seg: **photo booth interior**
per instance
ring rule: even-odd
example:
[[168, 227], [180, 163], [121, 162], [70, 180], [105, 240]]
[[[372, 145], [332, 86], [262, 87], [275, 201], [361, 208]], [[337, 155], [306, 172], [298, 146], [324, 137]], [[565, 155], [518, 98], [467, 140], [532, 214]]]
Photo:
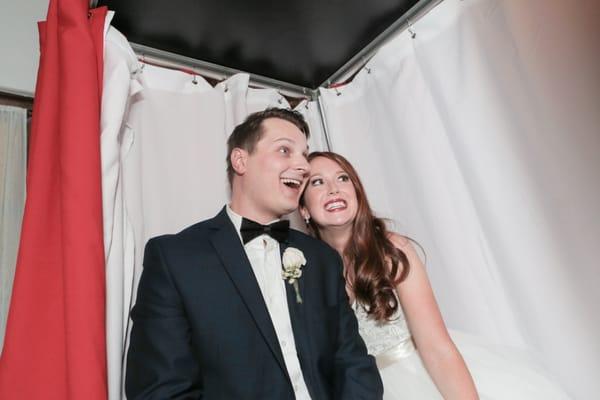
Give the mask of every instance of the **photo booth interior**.
[[[35, 137], [28, 180], [47, 191], [28, 190], [24, 233], [30, 243], [23, 253], [18, 291], [27, 301], [14, 302], [21, 326], [13, 324], [0, 368], [21, 367], [23, 383], [47, 370], [63, 377], [54, 360], [63, 359], [66, 330], [90, 348], [67, 349], [81, 365], [95, 361], [93, 377], [100, 388], [108, 381], [108, 399], [121, 399], [123, 359], [144, 245], [151, 236], [178, 231], [195, 222], [212, 216], [229, 200], [224, 160], [227, 136], [249, 113], [271, 107], [292, 107], [305, 115], [311, 129], [310, 150], [332, 150], [346, 156], [358, 170], [377, 216], [390, 218], [393, 230], [416, 239], [426, 250], [426, 269], [447, 327], [472, 333], [492, 344], [525, 350], [575, 398], [589, 398], [600, 391], [594, 372], [600, 370], [600, 317], [596, 247], [600, 229], [600, 193], [596, 174], [600, 167], [600, 127], [597, 44], [599, 7], [597, 0], [582, 0], [576, 7], [561, 1], [445, 0], [339, 0], [292, 2], [257, 0], [92, 1], [93, 10], [78, 0], [51, 0], [40, 77], [36, 103], [43, 108], [34, 124]], [[81, 382], [82, 369], [69, 359], [62, 364], [70, 379], [48, 379], [48, 384], [63, 387]], [[82, 246], [50, 246], [47, 236], [86, 243]], [[91, 296], [70, 276], [88, 279], [98, 295]], [[81, 253], [93, 235], [80, 233], [83, 224], [94, 232], [93, 252]], [[79, 298], [79, 303], [60, 295], [64, 281]], [[53, 315], [52, 330], [32, 318], [37, 315]], [[61, 310], [73, 303], [77, 306], [67, 324]], [[52, 260], [45, 280], [38, 272], [38, 264], [49, 265]], [[35, 359], [39, 368], [34, 371], [20, 360]], [[89, 302], [98, 306], [90, 324]], [[97, 341], [89, 340], [85, 330], [93, 330]], [[81, 192], [96, 202], [80, 201]], [[92, 255], [95, 275], [89, 274]], [[37, 250], [47, 245], [50, 255]], [[69, 213], [78, 206], [81, 214]]]

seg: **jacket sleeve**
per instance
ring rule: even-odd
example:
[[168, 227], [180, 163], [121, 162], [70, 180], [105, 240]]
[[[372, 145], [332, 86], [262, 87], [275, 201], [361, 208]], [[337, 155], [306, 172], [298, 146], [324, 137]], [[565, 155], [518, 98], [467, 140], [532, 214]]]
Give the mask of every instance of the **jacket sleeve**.
[[339, 319], [339, 326], [335, 359], [335, 387], [336, 399], [342, 400], [378, 400], [383, 398], [383, 385], [374, 358], [368, 354], [365, 344], [358, 331], [358, 324], [354, 313], [349, 303], [345, 288], [345, 283], [342, 273], [341, 259], [335, 254], [339, 272], [337, 277], [339, 281], [338, 290], [339, 309], [338, 313]]
[[193, 354], [190, 342], [190, 328], [182, 303], [161, 249], [161, 238], [154, 238], [147, 243], [144, 256], [144, 267], [139, 284], [136, 303], [131, 314], [133, 323], [128, 354], [125, 385], [126, 395], [129, 400], [146, 399], [202, 399], [200, 367]]

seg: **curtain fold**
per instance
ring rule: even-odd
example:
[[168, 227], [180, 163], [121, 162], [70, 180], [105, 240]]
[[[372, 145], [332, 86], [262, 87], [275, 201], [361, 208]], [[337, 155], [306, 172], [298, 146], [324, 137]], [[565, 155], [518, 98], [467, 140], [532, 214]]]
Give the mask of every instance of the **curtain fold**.
[[426, 250], [428, 272], [448, 326], [475, 333], [492, 342], [526, 348], [577, 398], [593, 398], [600, 390], [594, 373], [600, 369], [600, 317], [595, 308], [600, 302], [598, 264], [595, 250], [600, 233], [600, 186], [596, 175], [600, 167], [600, 118], [597, 108], [600, 103], [600, 60], [596, 40], [600, 30], [594, 22], [600, 11], [597, 1], [581, 1], [574, 7], [559, 1], [445, 0], [413, 25], [414, 37], [405, 31], [385, 45], [351, 83], [342, 88], [321, 90], [333, 150], [344, 154], [356, 165], [378, 215], [395, 219], [394, 229], [419, 241]]
[[27, 139], [27, 110], [22, 108], [0, 105], [0, 353], [3, 346], [3, 342], [9, 303], [11, 295], [20, 233], [25, 199], [25, 186]]
[[105, 262], [106, 272], [106, 333], [107, 353], [108, 399], [117, 399], [121, 398], [123, 352], [125, 345], [133, 278], [133, 268], [128, 268], [133, 262], [134, 255], [132, 251], [134, 239], [131, 226], [127, 224], [122, 188], [123, 184], [122, 154], [127, 152], [129, 138], [125, 136], [124, 125], [131, 102], [141, 89], [137, 72], [140, 66], [134, 53], [125, 37], [110, 25], [114, 13], [109, 11], [105, 21], [104, 60], [104, 75], [100, 125], [101, 129], [101, 153]]
[[46, 22], [40, 24], [41, 55], [34, 106], [27, 178], [27, 195], [14, 284], [0, 369], [0, 399], [106, 399], [105, 292], [99, 136], [99, 128], [102, 68], [102, 49], [105, 8], [88, 11], [88, 1], [74, 0], [51, 0]]

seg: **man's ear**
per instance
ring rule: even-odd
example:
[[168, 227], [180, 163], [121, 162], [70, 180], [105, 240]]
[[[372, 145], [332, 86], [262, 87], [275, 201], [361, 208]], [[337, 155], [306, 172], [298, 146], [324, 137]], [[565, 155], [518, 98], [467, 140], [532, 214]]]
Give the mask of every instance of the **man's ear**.
[[242, 175], [246, 172], [248, 156], [248, 152], [241, 148], [235, 148], [231, 151], [230, 158], [231, 164], [233, 169], [238, 175]]

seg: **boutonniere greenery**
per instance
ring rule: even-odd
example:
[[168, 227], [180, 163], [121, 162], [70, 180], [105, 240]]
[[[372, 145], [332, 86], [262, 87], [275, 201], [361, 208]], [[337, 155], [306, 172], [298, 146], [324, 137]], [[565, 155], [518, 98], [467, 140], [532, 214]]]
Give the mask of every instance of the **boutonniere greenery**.
[[306, 264], [306, 260], [302, 251], [293, 247], [289, 247], [285, 249], [282, 258], [283, 267], [282, 274], [283, 279], [293, 286], [295, 290], [296, 298], [297, 303], [302, 303], [302, 299], [299, 291], [298, 280], [302, 275], [302, 267]]

